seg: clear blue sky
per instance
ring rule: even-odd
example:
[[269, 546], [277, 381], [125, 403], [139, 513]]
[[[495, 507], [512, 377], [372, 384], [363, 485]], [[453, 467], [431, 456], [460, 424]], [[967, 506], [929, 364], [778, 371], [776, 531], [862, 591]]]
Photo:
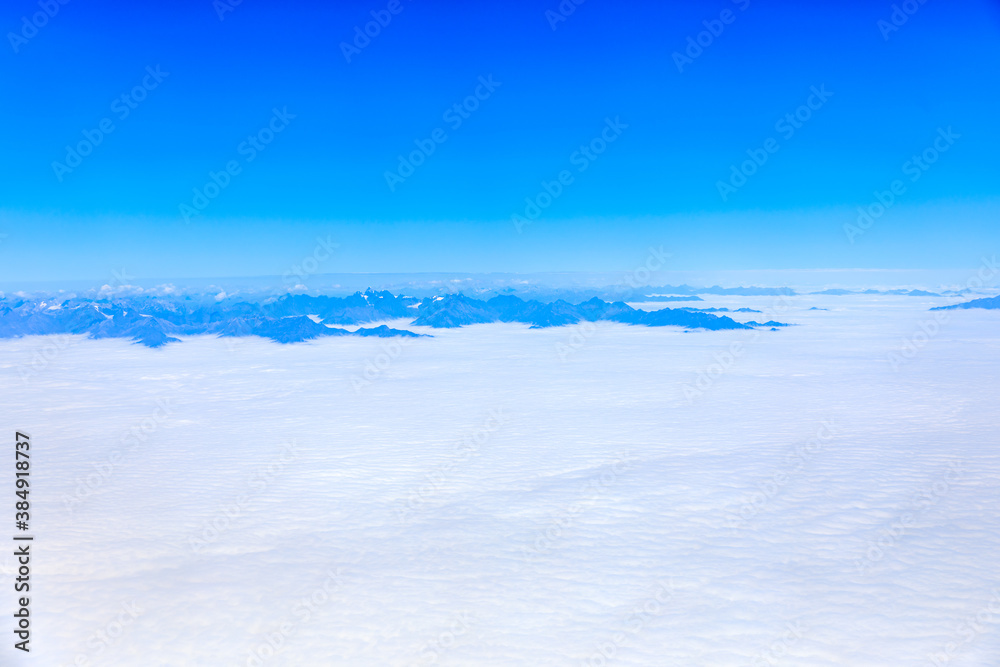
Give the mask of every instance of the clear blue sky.
[[[41, 10], [37, 1], [9, 0], [0, 11], [0, 118], [5, 129], [0, 187], [0, 280], [100, 278], [121, 265], [142, 277], [280, 274], [329, 234], [342, 246], [329, 271], [604, 271], [635, 267], [649, 245], [666, 246], [678, 268], [970, 268], [1000, 247], [998, 206], [1000, 3], [974, 0], [952, 3], [929, 0], [891, 33], [877, 22], [891, 20], [892, 2], [642, 2], [587, 0], [552, 28], [558, 0], [485, 4], [402, 0], [388, 13], [389, 0], [323, 2], [244, 0], [219, 18], [222, 0], [134, 3], [70, 0], [33, 32], [22, 23]], [[888, 212], [849, 244], [843, 227], [898, 178], [906, 187]], [[574, 178], [533, 223], [517, 231], [510, 219], [565, 169]], [[770, 138], [777, 148], [742, 186], [722, 197], [717, 184]], [[185, 221], [181, 209], [231, 161], [238, 171], [201, 212]], [[960, 136], [913, 182], [904, 163], [934, 145], [940, 127]], [[66, 151], [105, 120], [115, 128], [69, 171]], [[347, 61], [342, 50], [376, 11], [392, 19]], [[420, 139], [435, 150], [401, 182], [385, 179]], [[626, 125], [593, 161], [573, 152], [600, 136], [608, 118]], [[679, 71], [674, 57], [707, 26], [721, 32]], [[295, 116], [273, 121], [273, 140], [258, 151], [245, 141], [272, 123], [274, 108]], [[775, 123], [811, 100], [815, 108], [793, 133]], [[481, 97], [463, 117], [445, 112], [478, 91]], [[833, 93], [826, 101], [810, 97], [813, 86]]]

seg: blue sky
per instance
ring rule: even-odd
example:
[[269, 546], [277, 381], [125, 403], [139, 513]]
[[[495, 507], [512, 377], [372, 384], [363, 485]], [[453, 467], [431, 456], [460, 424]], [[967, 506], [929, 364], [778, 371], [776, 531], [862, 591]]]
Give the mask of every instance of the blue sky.
[[[652, 244], [672, 250], [677, 269], [973, 267], [998, 248], [997, 168], [1000, 108], [994, 73], [1000, 69], [1000, 3], [970, 0], [951, 4], [929, 0], [889, 32], [893, 3], [724, 1], [672, 3], [585, 1], [555, 23], [556, 0], [464, 5], [417, 0], [330, 3], [245, 0], [224, 12], [221, 0], [163, 4], [53, 1], [41, 28], [24, 28], [41, 4], [16, 0], [3, 4], [0, 85], [6, 156], [0, 167], [0, 280], [100, 278], [119, 265], [142, 277], [279, 274], [293, 261], [312, 252], [316, 237], [332, 235], [342, 249], [329, 271], [605, 271], [632, 267]], [[844, 230], [897, 179], [902, 187], [891, 206], [859, 235]], [[532, 212], [525, 198], [545, 202], [543, 181], [557, 194], [529, 225], [516, 229], [511, 217]], [[718, 186], [753, 155], [768, 158], [732, 190]], [[343, 55], [374, 12], [387, 24]], [[933, 163], [915, 171], [910, 158], [931, 149], [942, 132]], [[94, 140], [103, 137], [78, 163], [66, 150]], [[411, 172], [398, 159], [419, 149], [426, 149]]]

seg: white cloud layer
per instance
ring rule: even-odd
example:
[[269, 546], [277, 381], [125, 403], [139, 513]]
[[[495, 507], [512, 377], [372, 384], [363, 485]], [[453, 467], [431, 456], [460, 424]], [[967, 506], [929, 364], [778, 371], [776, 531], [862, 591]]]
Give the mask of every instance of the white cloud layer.
[[[387, 352], [385, 339], [333, 338], [292, 345], [199, 337], [155, 351], [120, 340], [0, 340], [5, 428], [29, 430], [33, 437], [33, 651], [25, 660], [7, 644], [0, 649], [4, 665], [623, 665], [931, 665], [933, 654], [956, 665], [993, 665], [1000, 650], [1000, 468], [996, 405], [1000, 404], [1000, 313], [962, 310], [894, 369], [886, 357], [914, 337], [930, 306], [953, 302], [930, 297], [794, 297], [782, 320], [803, 325], [775, 332], [696, 332], [605, 324], [578, 338], [567, 356], [573, 329], [493, 324], [440, 331]], [[698, 306], [767, 308], [768, 298], [710, 298]], [[12, 556], [0, 556], [4, 605], [11, 601]], [[691, 400], [682, 390], [702, 374], [712, 377], [706, 391]], [[745, 351], [724, 367], [717, 359], [738, 340]]]

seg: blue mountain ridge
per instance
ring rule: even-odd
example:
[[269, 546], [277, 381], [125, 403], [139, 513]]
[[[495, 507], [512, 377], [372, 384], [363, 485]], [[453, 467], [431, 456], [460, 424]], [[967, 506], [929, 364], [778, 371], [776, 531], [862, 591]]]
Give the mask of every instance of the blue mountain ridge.
[[931, 308], [931, 310], [943, 310], [966, 309], [972, 308], [993, 309], [1000, 309], [1000, 296], [994, 296], [996, 297], [981, 298], [958, 304]]
[[719, 286], [705, 287], [693, 287], [688, 285], [638, 286], [632, 287], [625, 284], [600, 288], [551, 288], [538, 285], [527, 285], [516, 288], [508, 287], [501, 290], [489, 289], [480, 291], [476, 296], [486, 299], [496, 295], [513, 295], [527, 300], [550, 301], [560, 298], [570, 301], [581, 301], [595, 296], [601, 299], [610, 301], [639, 302], [703, 301], [699, 294], [730, 296], [774, 296], [783, 295], [792, 296], [797, 293], [792, 289], [785, 287], [770, 288], [757, 286], [725, 288]]
[[957, 294], [957, 292], [949, 292], [939, 293], [916, 289], [907, 290], [903, 289], [885, 290], [881, 290], [869, 289], [861, 291], [842, 289], [825, 289], [827, 290], [809, 293], [815, 295], [830, 295], [837, 296], [863, 294], [864, 295], [895, 295], [910, 296], [933, 297], [943, 296], [947, 294]]
[[686, 310], [702, 312], [732, 312], [757, 313], [761, 313], [762, 311], [744, 307], [732, 310], [724, 307], [699, 308], [693, 307], [681, 307], [682, 310]]
[[[61, 334], [88, 334], [92, 338], [127, 338], [151, 348], [179, 341], [178, 335], [259, 336], [281, 343], [297, 342], [328, 336], [416, 337], [421, 335], [407, 330], [391, 329], [384, 325], [352, 331], [315, 322], [306, 315], [317, 314], [310, 308], [318, 304], [302, 302], [293, 296], [262, 303], [204, 301], [190, 298], [138, 297], [93, 300], [72, 298], [57, 304], [24, 300], [0, 302], [0, 338], [28, 335]], [[356, 324], [413, 314], [395, 297], [374, 299], [380, 307], [366, 308], [364, 296], [354, 295], [345, 299], [335, 299], [336, 303], [326, 303], [323, 312], [336, 323]]]
[[483, 301], [458, 294], [424, 299], [419, 306], [417, 319], [413, 320], [413, 325], [443, 328], [498, 321], [527, 323], [536, 328], [573, 324], [582, 321], [596, 321], [600, 320], [647, 326], [679, 326], [691, 329], [697, 328], [714, 330], [727, 329], [747, 329], [755, 326], [737, 322], [728, 317], [687, 309], [663, 309], [655, 311], [637, 310], [620, 301], [609, 303], [595, 297], [576, 305], [560, 299], [547, 304], [533, 300], [525, 301], [513, 295], [499, 296]]
[[0, 338], [50, 334], [85, 334], [93, 338], [126, 338], [152, 348], [179, 341], [178, 336], [212, 334], [223, 337], [260, 336], [283, 344], [330, 336], [418, 337], [423, 334], [381, 325], [352, 331], [330, 325], [354, 325], [413, 317], [412, 325], [444, 329], [489, 322], [520, 322], [539, 328], [602, 320], [649, 326], [680, 326], [689, 329], [745, 329], [761, 326], [785, 326], [775, 322], [742, 324], [726, 317], [689, 309], [636, 310], [619, 300], [610, 303], [595, 297], [575, 305], [559, 298], [549, 303], [502, 294], [485, 301], [458, 294], [421, 299], [372, 289], [345, 297], [286, 295], [257, 302], [207, 296], [129, 296], [92, 299], [72, 296], [64, 299], [0, 299]]

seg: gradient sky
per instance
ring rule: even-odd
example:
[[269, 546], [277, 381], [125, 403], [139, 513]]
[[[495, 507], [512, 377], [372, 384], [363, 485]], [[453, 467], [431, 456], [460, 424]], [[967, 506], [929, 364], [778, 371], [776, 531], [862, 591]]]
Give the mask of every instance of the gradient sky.
[[[0, 273], [2, 281], [101, 278], [120, 266], [141, 277], [279, 274], [314, 251], [317, 235], [341, 244], [325, 271], [609, 271], [637, 266], [651, 244], [669, 249], [677, 269], [884, 268], [974, 268], [1000, 247], [998, 180], [1000, 97], [1000, 2], [929, 0], [885, 39], [877, 23], [893, 14], [892, 2], [617, 2], [586, 0], [553, 29], [545, 12], [559, 10], [557, 0], [485, 4], [399, 0], [400, 11], [348, 64], [340, 46], [389, 2], [281, 2], [244, 0], [219, 18], [220, 0], [149, 4], [70, 0], [25, 40], [22, 19], [40, 11], [38, 1], [9, 0], [0, 11], [0, 117], [6, 132], [0, 173]], [[510, 218], [562, 170], [571, 170], [574, 181], [520, 234]], [[907, 187], [887, 213], [850, 244], [844, 228], [897, 178]], [[242, 170], [200, 214], [185, 222], [178, 207], [234, 159]], [[771, 137], [780, 148], [725, 202], [716, 184]], [[438, 127], [448, 136], [413, 174], [390, 190], [384, 175]], [[61, 182], [52, 166], [107, 117], [115, 127]], [[618, 118], [629, 127], [581, 173], [570, 156], [601, 133], [606, 118]], [[915, 183], [902, 171], [906, 162], [932, 145], [941, 127], [961, 135]], [[726, 9], [733, 21], [680, 73], [672, 58]], [[238, 146], [269, 123], [274, 107], [296, 115], [250, 163]], [[442, 116], [490, 76], [501, 85], [455, 130]], [[774, 124], [806, 102], [814, 85], [834, 93], [788, 138]], [[121, 119], [119, 99], [156, 67], [169, 74]]]

